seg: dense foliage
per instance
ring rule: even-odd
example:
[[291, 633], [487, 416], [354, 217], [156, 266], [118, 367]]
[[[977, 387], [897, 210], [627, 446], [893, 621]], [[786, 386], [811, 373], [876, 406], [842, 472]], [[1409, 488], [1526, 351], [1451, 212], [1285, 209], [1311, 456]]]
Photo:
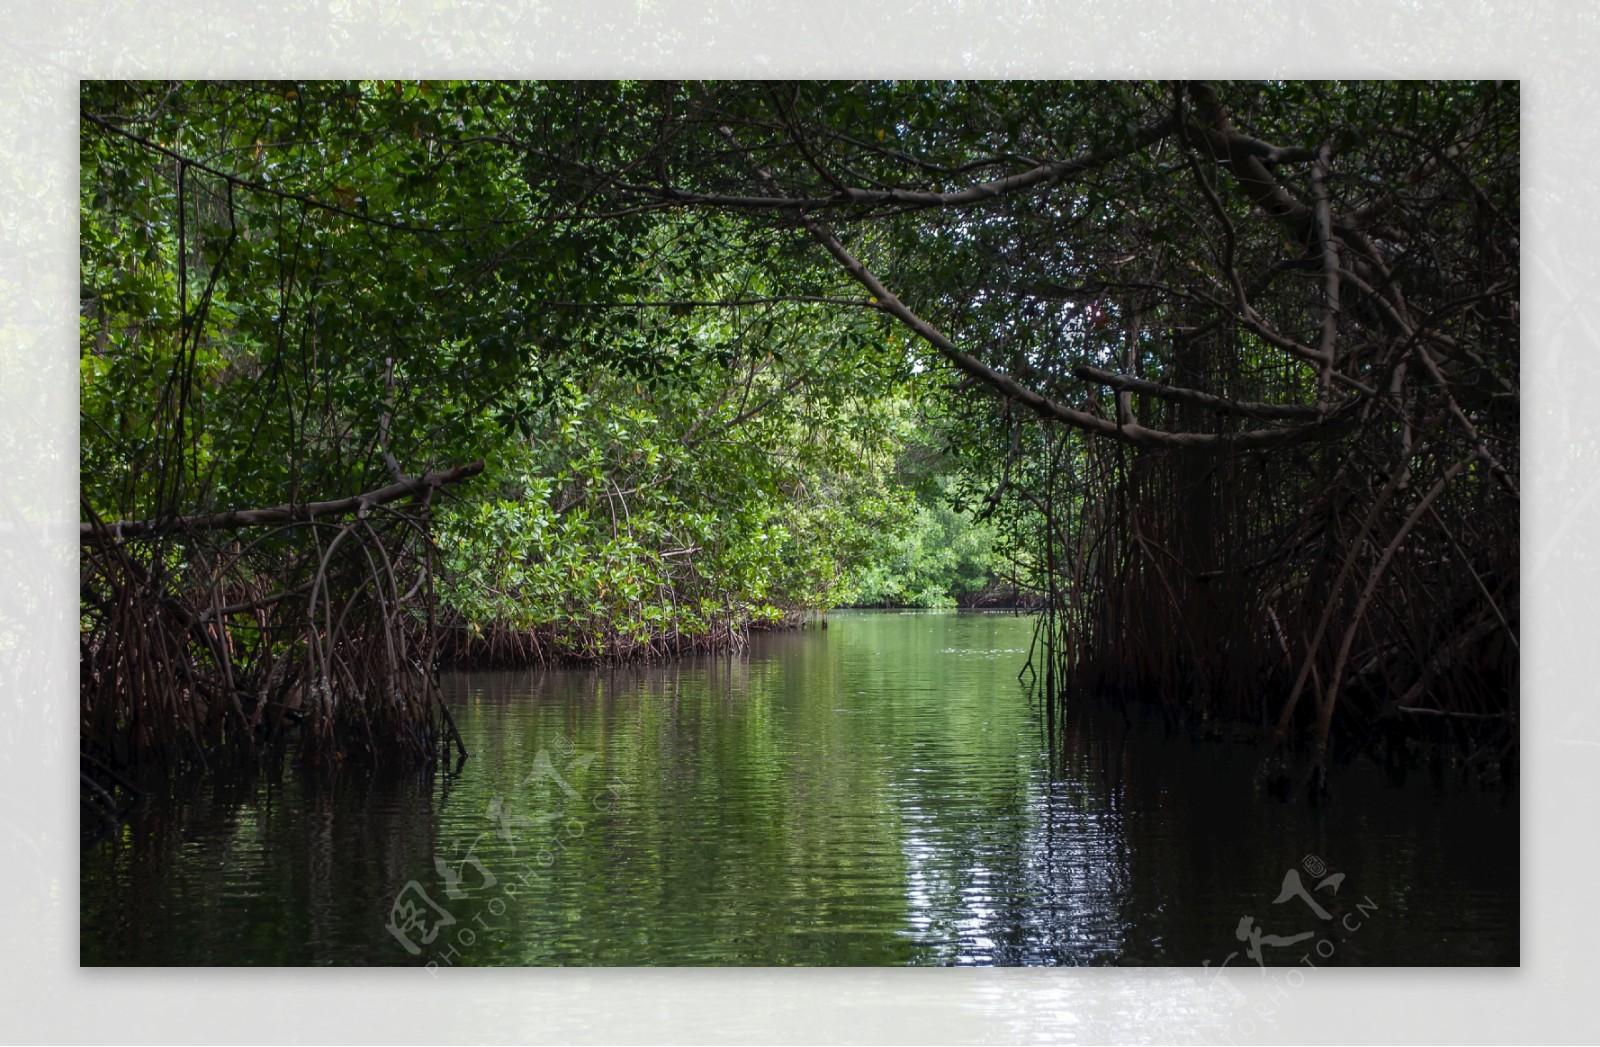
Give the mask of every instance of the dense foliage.
[[[390, 511], [395, 569], [372, 547], [350, 565], [341, 593], [388, 586], [391, 619], [447, 627], [459, 656], [527, 659], [733, 643], [744, 626], [839, 602], [938, 604], [1018, 589], [1046, 592], [1047, 686], [1161, 701], [1186, 716], [1266, 722], [1281, 741], [1309, 734], [1321, 765], [1336, 717], [1357, 738], [1404, 715], [1495, 725], [1501, 752], [1516, 738], [1518, 95], [1509, 83], [382, 83], [86, 84], [83, 91], [83, 448], [85, 516], [133, 520], [352, 495], [481, 458], [483, 478]], [[284, 526], [232, 554], [167, 523], [125, 564], [105, 560], [95, 583], [248, 604], [278, 586], [277, 607], [344, 622], [333, 606], [308, 607], [346, 534]], [[277, 635], [266, 648], [323, 647], [298, 675], [240, 665], [248, 686], [287, 695], [308, 678], [359, 691], [328, 630]]]
[[1338, 727], [1353, 745], [1430, 722], [1475, 735], [1504, 762], [1517, 747], [1518, 87], [1507, 83], [896, 83], [660, 85], [606, 157], [568, 153], [550, 167], [568, 193], [601, 196], [613, 212], [686, 209], [744, 216], [756, 228], [786, 228], [836, 266], [828, 289], [861, 288], [939, 363], [995, 396], [955, 443], [991, 488], [989, 503], [1049, 591], [1046, 686], [1162, 703], [1183, 718], [1257, 721], [1282, 743], [1309, 737], [1318, 783]]
[[[747, 630], [862, 597], [861, 574], [876, 571], [870, 599], [945, 603], [951, 578], [930, 579], [914, 564], [884, 578], [876, 563], [927, 504], [899, 470], [906, 445], [931, 431], [899, 337], [868, 310], [797, 299], [788, 290], [808, 277], [765, 264], [785, 252], [773, 236], [715, 216], [652, 215], [588, 222], [541, 186], [523, 151], [494, 138], [488, 120], [554, 119], [565, 109], [579, 140], [593, 133], [594, 99], [571, 98], [524, 110], [538, 86], [392, 83], [186, 84], [85, 84], [81, 190], [82, 492], [86, 522], [137, 521], [114, 532], [139, 538], [85, 545], [82, 690], [84, 758], [103, 788], [119, 787], [111, 769], [209, 761], [211, 750], [251, 751], [304, 723], [302, 753], [330, 763], [349, 756], [434, 756], [455, 731], [435, 699], [433, 667], [444, 659], [516, 664], [738, 645]], [[347, 505], [345, 517], [287, 519], [238, 534], [203, 523], [205, 513], [352, 498], [400, 484], [421, 497]], [[485, 466], [476, 481], [445, 488], [418, 478], [471, 475], [478, 460]]]

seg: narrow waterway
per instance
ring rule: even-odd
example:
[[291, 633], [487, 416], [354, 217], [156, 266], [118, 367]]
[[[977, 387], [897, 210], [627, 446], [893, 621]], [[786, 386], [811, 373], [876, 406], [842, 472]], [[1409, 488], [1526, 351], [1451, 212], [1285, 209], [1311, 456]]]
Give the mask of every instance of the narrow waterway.
[[1254, 783], [1260, 754], [1101, 714], [1074, 715], [1052, 747], [1017, 678], [1033, 628], [1029, 619], [996, 613], [834, 612], [827, 628], [758, 636], [745, 654], [618, 669], [448, 675], [445, 690], [472, 755], [455, 775], [393, 776], [348, 769], [332, 782], [284, 770], [237, 783], [215, 778], [141, 809], [115, 837], [85, 841], [81, 864], [81, 960], [83, 964], [705, 965], [1202, 964], [1426, 965], [1515, 964], [1518, 960], [1518, 795], [1440, 767], [1397, 776], [1357, 762], [1336, 772], [1334, 803], [1322, 809], [1267, 799]]

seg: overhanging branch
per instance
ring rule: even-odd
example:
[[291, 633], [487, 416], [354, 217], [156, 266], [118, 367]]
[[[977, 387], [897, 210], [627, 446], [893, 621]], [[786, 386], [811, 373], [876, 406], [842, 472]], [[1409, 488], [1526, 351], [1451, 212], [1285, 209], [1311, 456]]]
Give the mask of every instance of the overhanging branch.
[[[1054, 185], [1061, 180], [1093, 171], [1173, 133], [1179, 125], [1169, 117], [1138, 129], [1124, 142], [1070, 159], [1039, 164], [1028, 170], [950, 192], [934, 192], [906, 189], [869, 189], [839, 185], [833, 193], [823, 196], [787, 196], [776, 192], [763, 196], [697, 192], [666, 185], [657, 186], [616, 181], [609, 186], [616, 190], [676, 205], [708, 206], [739, 210], [790, 210], [805, 211], [851, 207], [897, 206], [915, 209], [957, 207], [981, 204], [1009, 194]], [[572, 163], [539, 150], [528, 149], [529, 154]], [[588, 165], [574, 164], [581, 169], [595, 170]]]
[[80, 523], [80, 543], [91, 543], [177, 532], [298, 523], [356, 513], [409, 496], [423, 496], [435, 489], [476, 475], [484, 469], [484, 462], [480, 461], [407, 479], [373, 491], [341, 499], [301, 504], [286, 504], [266, 508], [235, 510], [220, 513], [123, 521], [105, 524]]
[[1079, 365], [1073, 368], [1073, 374], [1082, 380], [1121, 391], [1134, 392], [1175, 402], [1190, 404], [1221, 413], [1253, 418], [1310, 421], [1323, 415], [1324, 411], [1316, 405], [1303, 405], [1237, 401], [1204, 392], [1108, 371], [1088, 365]]
[[1349, 428], [1348, 419], [1330, 419], [1301, 426], [1252, 430], [1235, 433], [1172, 432], [1148, 428], [1135, 423], [1123, 424], [1061, 404], [1017, 382], [1010, 374], [992, 367], [959, 348], [952, 339], [910, 310], [849, 252], [826, 225], [809, 217], [802, 220], [807, 230], [834, 256], [850, 275], [870, 291], [885, 311], [897, 318], [964, 373], [1040, 415], [1098, 435], [1109, 436], [1140, 447], [1200, 447], [1221, 444], [1240, 450], [1281, 445], [1300, 440], [1330, 437]]

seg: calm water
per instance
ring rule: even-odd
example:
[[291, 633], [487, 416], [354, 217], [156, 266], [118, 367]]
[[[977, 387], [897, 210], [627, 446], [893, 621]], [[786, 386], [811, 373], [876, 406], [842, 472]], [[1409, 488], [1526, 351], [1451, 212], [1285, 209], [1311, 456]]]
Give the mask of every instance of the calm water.
[[1215, 964], [1250, 965], [1241, 917], [1267, 964], [1292, 964], [1315, 947], [1318, 965], [1515, 964], [1518, 959], [1518, 796], [1467, 785], [1453, 773], [1418, 771], [1398, 787], [1376, 767], [1341, 768], [1334, 805], [1321, 811], [1258, 797], [1252, 778], [1260, 756], [1098, 714], [1073, 717], [1053, 754], [1016, 676], [1032, 633], [1030, 620], [1002, 614], [834, 612], [829, 629], [758, 637], [748, 654], [621, 670], [455, 674], [444, 685], [472, 756], [455, 776], [378, 776], [348, 771], [332, 782], [285, 771], [242, 783], [204, 783], [140, 811], [117, 837], [83, 844], [80, 954], [83, 964], [686, 965]]

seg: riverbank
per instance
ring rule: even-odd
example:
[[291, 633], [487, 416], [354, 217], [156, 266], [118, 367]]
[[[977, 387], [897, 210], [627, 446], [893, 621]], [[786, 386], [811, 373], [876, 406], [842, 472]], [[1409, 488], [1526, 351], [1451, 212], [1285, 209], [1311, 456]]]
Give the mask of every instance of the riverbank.
[[472, 625], [458, 622], [439, 629], [439, 663], [442, 668], [454, 670], [502, 670], [657, 662], [693, 655], [743, 650], [754, 633], [799, 629], [811, 625], [825, 625], [826, 612], [812, 609], [785, 609], [774, 615], [717, 621], [700, 630], [660, 629], [636, 632], [619, 630], [607, 624], [518, 626], [501, 621]]

